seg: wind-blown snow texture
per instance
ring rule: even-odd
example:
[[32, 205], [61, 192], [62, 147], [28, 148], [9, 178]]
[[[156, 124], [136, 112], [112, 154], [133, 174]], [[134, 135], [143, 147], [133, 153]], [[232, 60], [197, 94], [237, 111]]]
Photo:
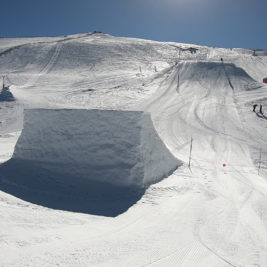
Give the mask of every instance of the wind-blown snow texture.
[[[196, 266], [201, 267], [211, 266], [266, 267], [267, 259], [267, 138], [267, 118], [266, 114], [267, 100], [267, 87], [261, 80], [267, 76], [267, 51], [258, 51], [236, 48], [231, 49], [204, 47], [177, 43], [163, 43], [137, 39], [113, 37], [105, 34], [91, 33], [63, 37], [45, 38], [0, 39], [0, 72], [8, 77], [4, 80], [16, 100], [12, 102], [0, 101], [0, 159], [3, 163], [0, 169], [0, 250], [0, 266]], [[184, 164], [166, 178], [142, 191], [121, 190], [117, 186], [89, 181], [87, 186], [67, 186], [58, 190], [59, 183], [43, 183], [42, 190], [34, 190], [36, 180], [39, 187], [41, 179], [31, 180], [31, 175], [14, 173], [12, 154], [22, 126], [22, 115], [25, 108], [30, 109], [75, 110], [79, 113], [81, 109], [121, 112], [143, 112], [151, 115], [142, 117], [141, 124], [148, 126], [137, 131], [129, 129], [126, 144], [134, 144], [129, 140], [137, 140], [131, 134], [139, 132], [140, 141], [134, 159], [142, 158], [145, 166], [155, 166], [149, 154], [163, 149], [159, 142], [153, 143], [153, 129], [172, 155]], [[148, 168], [144, 170], [145, 177], [154, 177], [155, 173], [159, 174], [163, 165], [156, 165], [156, 169]], [[263, 114], [259, 113], [259, 105], [254, 113], [251, 108], [254, 103], [263, 105]], [[190, 170], [188, 166], [191, 136], [193, 140]], [[40, 173], [40, 168], [35, 168], [34, 174]], [[75, 124], [80, 120], [73, 115]]]

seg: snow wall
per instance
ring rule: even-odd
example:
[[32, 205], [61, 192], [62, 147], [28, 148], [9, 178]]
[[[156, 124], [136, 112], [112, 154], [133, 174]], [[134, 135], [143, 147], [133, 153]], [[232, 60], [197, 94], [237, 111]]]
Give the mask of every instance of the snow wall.
[[82, 110], [51, 110], [33, 109], [24, 111], [24, 127], [21, 135], [16, 145], [12, 159], [13, 163], [18, 163], [16, 169], [21, 168], [27, 168], [29, 173], [32, 167], [37, 177], [51, 177], [61, 183], [73, 184], [80, 183], [84, 180], [88, 180], [112, 184], [117, 186], [130, 187], [145, 187], [166, 177], [181, 164], [167, 149], [155, 131], [149, 114], [144, 112], [128, 111]]

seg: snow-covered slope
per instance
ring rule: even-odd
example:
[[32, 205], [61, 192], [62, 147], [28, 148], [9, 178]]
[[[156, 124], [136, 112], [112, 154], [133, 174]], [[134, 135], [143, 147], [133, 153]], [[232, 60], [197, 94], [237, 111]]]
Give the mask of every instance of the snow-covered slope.
[[[0, 146], [2, 162], [12, 157], [12, 152], [22, 126], [23, 108], [32, 109], [72, 109], [105, 110], [117, 112], [150, 113], [152, 122], [144, 121], [142, 125], [148, 125], [140, 133], [139, 151], [143, 151], [139, 157], [149, 166], [156, 151], [162, 151], [162, 147], [152, 143], [154, 134], [149, 134], [154, 127], [158, 136], [174, 157], [184, 163], [172, 175], [142, 192], [123, 192], [114, 188], [104, 189], [101, 194], [97, 193], [102, 185], [93, 186], [86, 195], [87, 187], [67, 188], [70, 195], [68, 199], [56, 194], [38, 196], [40, 200], [22, 184], [30, 177], [16, 173], [16, 180], [7, 179], [11, 172], [2, 168], [13, 161], [8, 161], [1, 166], [0, 195], [1, 212], [0, 229], [0, 266], [204, 266], [265, 266], [267, 261], [267, 118], [266, 114], [267, 100], [267, 86], [261, 82], [267, 75], [267, 51], [256, 51], [256, 57], [253, 50], [213, 48], [179, 43], [165, 43], [129, 38], [118, 38], [99, 33], [52, 38], [0, 39], [0, 69], [15, 98], [15, 102], [1, 102]], [[161, 164], [151, 172], [151, 167], [143, 172], [152, 178], [163, 170]], [[119, 129], [109, 118], [107, 122], [113, 125], [108, 128], [115, 134], [110, 141], [115, 141]], [[68, 118], [70, 134], [76, 133], [77, 129], [71, 129], [72, 125], [79, 125], [79, 120]], [[126, 143], [130, 144], [135, 132], [133, 124], [129, 129]], [[254, 103], [263, 105], [263, 114], [251, 111]], [[47, 159], [47, 151], [43, 147], [37, 154], [44, 152], [43, 158]], [[31, 120], [36, 126], [39, 114]], [[160, 162], [164, 161], [163, 154], [158, 154]], [[85, 214], [64, 211], [83, 211]], [[38, 178], [38, 170], [32, 175]], [[191, 169], [187, 168], [190, 157]], [[48, 209], [37, 204], [55, 208]], [[79, 196], [75, 201], [72, 194]], [[47, 188], [48, 184], [44, 182], [43, 187]], [[32, 143], [32, 149], [38, 147]]]

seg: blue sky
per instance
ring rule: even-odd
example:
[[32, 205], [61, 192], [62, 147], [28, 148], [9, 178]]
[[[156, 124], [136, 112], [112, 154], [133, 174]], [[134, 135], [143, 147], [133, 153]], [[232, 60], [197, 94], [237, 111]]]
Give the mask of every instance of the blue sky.
[[97, 30], [117, 36], [135, 37], [163, 41], [173, 41], [221, 47], [267, 48], [267, 0], [48, 0], [44, 1], [36, 0], [1, 0], [0, 37], [31, 36], [53, 36], [88, 32]]

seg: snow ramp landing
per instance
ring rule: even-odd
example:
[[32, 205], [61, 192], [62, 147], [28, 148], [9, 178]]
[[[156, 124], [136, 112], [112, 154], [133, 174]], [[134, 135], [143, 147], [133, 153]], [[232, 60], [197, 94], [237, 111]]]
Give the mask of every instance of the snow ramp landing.
[[16, 145], [14, 153], [11, 159], [0, 167], [1, 179], [0, 189], [34, 203], [53, 208], [111, 216], [115, 216], [126, 210], [142, 196], [146, 187], [166, 177], [180, 165], [179, 161], [169, 152], [155, 131], [149, 113], [130, 111], [78, 110], [40, 110], [33, 109], [24, 111], [24, 127], [21, 135]]

